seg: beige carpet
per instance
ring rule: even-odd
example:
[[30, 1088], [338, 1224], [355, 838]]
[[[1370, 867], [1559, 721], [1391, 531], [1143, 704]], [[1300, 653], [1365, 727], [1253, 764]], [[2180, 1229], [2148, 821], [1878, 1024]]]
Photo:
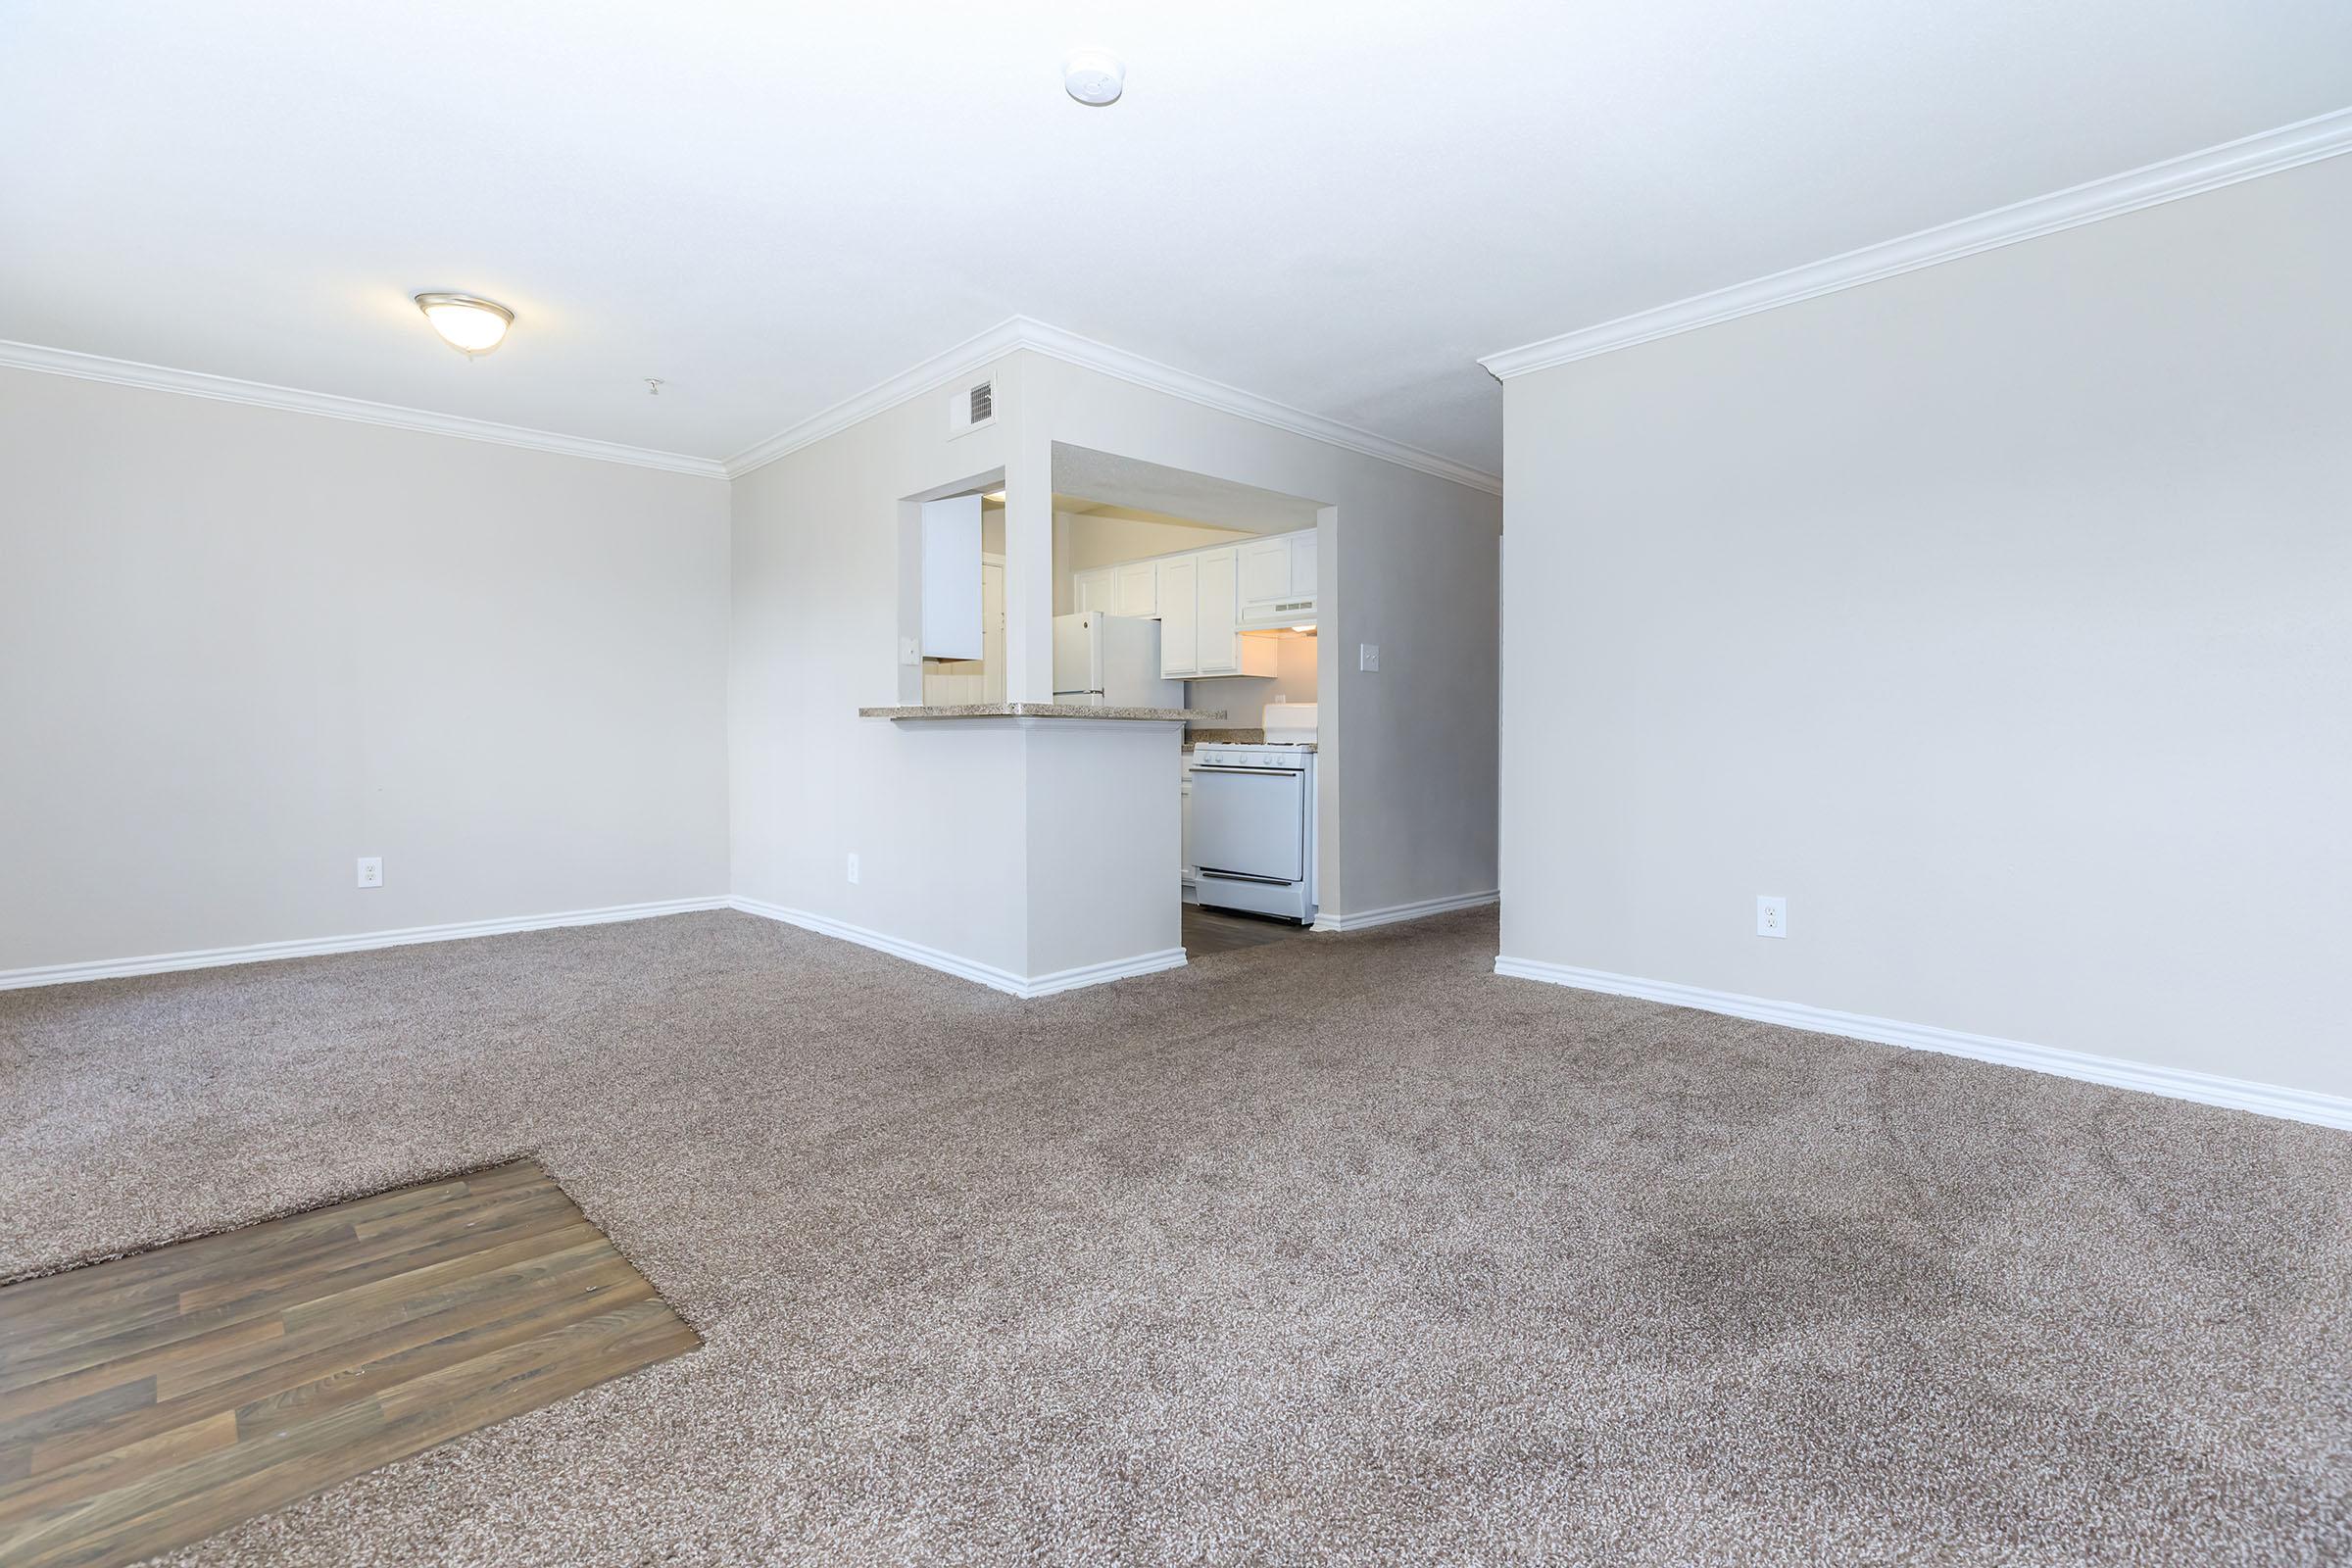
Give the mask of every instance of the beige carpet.
[[2352, 1136], [2026, 1074], [1492, 977], [1493, 915], [1482, 913], [1219, 955], [1189, 969], [1027, 1004], [786, 927], [723, 913], [0, 996], [0, 1276], [23, 1274], [530, 1151], [708, 1338], [708, 1348], [345, 1486], [169, 1559], [191, 1564], [2309, 1564], [2352, 1561]]

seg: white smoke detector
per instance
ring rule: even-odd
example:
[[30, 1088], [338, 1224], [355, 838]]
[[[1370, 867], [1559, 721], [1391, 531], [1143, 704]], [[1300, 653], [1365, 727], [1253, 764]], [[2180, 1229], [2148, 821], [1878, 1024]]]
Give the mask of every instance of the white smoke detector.
[[1086, 106], [1102, 107], [1116, 102], [1123, 92], [1124, 65], [1117, 57], [1105, 51], [1088, 49], [1074, 52], [1064, 62], [1064, 85], [1070, 97]]

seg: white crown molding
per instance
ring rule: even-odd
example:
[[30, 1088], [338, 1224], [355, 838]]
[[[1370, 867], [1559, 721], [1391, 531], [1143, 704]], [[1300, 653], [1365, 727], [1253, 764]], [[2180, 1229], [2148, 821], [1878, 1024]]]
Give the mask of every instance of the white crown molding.
[[728, 459], [725, 471], [734, 478], [918, 396], [935, 391], [1013, 351], [1023, 349], [1215, 410], [1417, 470], [1492, 494], [1500, 494], [1500, 477], [1430, 452], [1184, 371], [1029, 318], [1014, 316], [979, 334], [793, 426]]
[[1958, 1056], [2109, 1086], [2332, 1127], [2352, 1129], [2352, 1099], [1918, 1024], [1530, 959], [1497, 956], [1494, 973], [1589, 991], [1633, 998], [1826, 1034]]
[[2147, 208], [2352, 151], [2352, 109], [2346, 109], [1710, 292], [1488, 356], [1479, 362], [1496, 378], [1506, 379], [1695, 329]]
[[707, 477], [726, 478], [725, 466], [716, 461], [379, 403], [17, 342], [0, 340], [0, 366], [390, 427]]
[[400, 929], [326, 938], [302, 939], [106, 960], [52, 965], [0, 971], [0, 991], [338, 954], [547, 929], [619, 922], [729, 907], [725, 897], [674, 900]]
[[737, 478], [906, 401], [945, 386], [1017, 348], [1017, 324], [1023, 318], [1015, 317], [923, 361], [726, 459], [724, 468], [729, 478]]
[[1498, 902], [1498, 891], [1482, 892], [1414, 902], [1350, 913], [1319, 912], [1311, 929], [1321, 932], [1350, 931], [1426, 917], [1461, 909], [1491, 905]]
[[0, 339], [0, 366], [684, 473], [731, 480], [918, 396], [937, 390], [1017, 349], [1024, 349], [1200, 405], [1497, 495], [1502, 485], [1497, 476], [1408, 445], [1187, 372], [1018, 315], [721, 462], [357, 399]]
[[808, 911], [737, 896], [726, 902], [736, 910], [883, 953], [1017, 998], [1030, 999], [1136, 975], [1183, 966], [1187, 957], [1180, 948], [1031, 977]]

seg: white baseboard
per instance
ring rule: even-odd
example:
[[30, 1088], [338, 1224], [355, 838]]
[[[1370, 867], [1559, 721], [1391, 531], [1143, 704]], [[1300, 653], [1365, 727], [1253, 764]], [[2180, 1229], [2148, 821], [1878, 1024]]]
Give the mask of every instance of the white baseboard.
[[0, 971], [0, 990], [17, 989], [363, 951], [547, 929], [618, 922], [728, 907], [723, 896], [652, 902], [551, 913], [398, 929], [337, 937], [306, 939]]
[[1496, 891], [1490, 891], [1421, 901], [1344, 914], [1319, 911], [1312, 928], [1317, 931], [1351, 931], [1496, 903], [1499, 896]]
[[804, 910], [739, 897], [726, 902], [734, 909], [852, 943], [967, 980], [1015, 997], [1028, 999], [1184, 965], [1187, 959], [1181, 948], [1031, 977]]
[[1019, 994], [1026, 997], [1040, 997], [1124, 978], [1185, 966], [1189, 960], [1182, 946], [1131, 957], [1058, 971], [1031, 978]]
[[1964, 1057], [2336, 1128], [2352, 1129], [2352, 1099], [1878, 1017], [1541, 961], [1498, 956], [1495, 974], [1661, 1003], [1821, 1033]]

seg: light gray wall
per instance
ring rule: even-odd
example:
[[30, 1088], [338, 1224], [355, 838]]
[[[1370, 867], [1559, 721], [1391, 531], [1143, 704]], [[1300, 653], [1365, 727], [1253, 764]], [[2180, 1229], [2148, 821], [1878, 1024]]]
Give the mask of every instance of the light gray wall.
[[[2352, 931], [2352, 162], [2341, 158], [1508, 382], [1502, 946], [1507, 955], [2338, 1094], [2352, 1093], [2352, 1049], [2339, 985]], [[1752, 935], [1759, 892], [1790, 900], [1787, 940]]]
[[[1340, 801], [1348, 858], [1343, 913], [1359, 915], [1424, 900], [1494, 891], [1497, 887], [1499, 674], [1499, 499], [1480, 496], [1456, 517], [1362, 505], [1339, 510], [1336, 550], [1325, 549], [1337, 617], [1325, 616], [1318, 639], [1318, 670], [1325, 694], [1337, 691], [1342, 708]], [[1362, 672], [1362, 646], [1380, 647], [1380, 671]]]
[[[0, 970], [725, 894], [726, 487], [725, 482], [22, 370], [0, 374]], [[357, 890], [353, 862], [362, 854], [385, 858], [385, 887]]]

